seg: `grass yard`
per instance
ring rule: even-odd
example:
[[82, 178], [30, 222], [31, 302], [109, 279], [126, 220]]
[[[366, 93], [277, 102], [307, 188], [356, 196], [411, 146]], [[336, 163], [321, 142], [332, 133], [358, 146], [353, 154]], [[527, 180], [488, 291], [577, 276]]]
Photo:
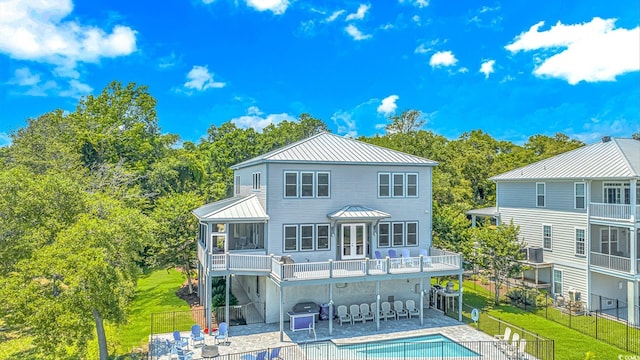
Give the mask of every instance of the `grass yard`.
[[[481, 309], [488, 314], [535, 333], [545, 338], [553, 339], [555, 343], [555, 358], [562, 360], [584, 360], [586, 352], [594, 352], [597, 360], [618, 359], [620, 355], [633, 355], [616, 347], [603, 342], [545, 318], [509, 305], [493, 306], [493, 298], [487, 290], [478, 286], [475, 290], [472, 282], [465, 283], [464, 301], [466, 305]], [[573, 317], [579, 321], [592, 321], [590, 317]], [[471, 317], [466, 312], [464, 316]]]

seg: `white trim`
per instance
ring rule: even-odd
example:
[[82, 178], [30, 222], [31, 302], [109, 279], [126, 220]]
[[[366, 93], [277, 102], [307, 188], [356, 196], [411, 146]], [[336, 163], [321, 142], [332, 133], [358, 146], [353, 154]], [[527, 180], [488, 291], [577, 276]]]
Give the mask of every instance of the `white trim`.
[[557, 293], [555, 292], [556, 286], [556, 281], [555, 274], [556, 272], [560, 273], [560, 277], [561, 279], [560, 283], [561, 287], [559, 295], [563, 295], [564, 285], [564, 277], [563, 270], [557, 269], [554, 267], [552, 270], [552, 292], [555, 296]]
[[[391, 173], [387, 172], [382, 172], [378, 173], [378, 197], [381, 198], [390, 198], [392, 193], [392, 188], [391, 183], [392, 185], [391, 177]], [[388, 195], [381, 195], [380, 186], [381, 186], [380, 179], [382, 175], [386, 175], [388, 178]]]
[[[586, 257], [587, 253], [587, 244], [586, 237], [587, 235], [586, 228], [579, 227], [575, 227], [574, 230], [574, 255], [582, 257]], [[577, 252], [578, 238], [578, 233], [579, 229], [583, 231], [583, 240], [582, 245], [583, 243], [583, 252], [582, 254]]]
[[[300, 186], [299, 191], [299, 197], [302, 198], [313, 198], [315, 197], [316, 189], [315, 190], [316, 183], [315, 185], [316, 178], [315, 173], [312, 171], [300, 171], [299, 174], [299, 182]], [[307, 184], [306, 186], [311, 186], [311, 195], [304, 195], [304, 191], [303, 187], [306, 185], [303, 182], [303, 178], [306, 174], [306, 176], [311, 176], [311, 184]]]
[[[405, 176], [405, 191], [406, 197], [414, 198], [419, 197], [419, 174], [417, 173], [406, 173]], [[415, 195], [410, 195], [408, 194], [409, 186], [409, 176], [415, 176]]]
[[[300, 224], [299, 227], [300, 227], [299, 232], [299, 244], [298, 248], [300, 252], [305, 252], [312, 251], [316, 250], [315, 237], [315, 225], [313, 224]], [[303, 227], [310, 227], [311, 229], [311, 248], [305, 249], [303, 249]]]
[[[542, 246], [544, 250], [547, 250], [552, 251], [553, 249], [553, 226], [550, 224], [544, 224], [543, 222], [542, 227]], [[550, 230], [550, 235], [549, 237], [551, 246], [547, 248], [546, 246], [545, 248], [545, 226], [548, 226]]]
[[[406, 237], [405, 222], [392, 222], [391, 230], [390, 232], [391, 236], [390, 237], [390, 241], [391, 247], [395, 247], [404, 246], [406, 241]], [[402, 240], [401, 244], [397, 245], [395, 242], [395, 225], [396, 225], [398, 224], [402, 225]]]
[[[283, 197], [286, 198], [298, 198], [300, 193], [300, 177], [298, 171], [284, 171], [283, 174], [283, 180], [284, 178], [283, 185]], [[296, 183], [295, 181], [296, 188], [296, 192], [295, 196], [293, 195], [287, 195], [287, 175], [290, 174], [295, 174], [296, 178]]]
[[[536, 196], [535, 201], [536, 207], [546, 207], [546, 183], [544, 182], [536, 182]], [[538, 199], [541, 195], [542, 196], [543, 204], [541, 205], [539, 205], [538, 200]], [[543, 186], [543, 192], [541, 193], [538, 192], [539, 188], [539, 184]]]
[[[283, 248], [282, 246], [283, 252], [297, 252], [299, 249], [299, 229], [298, 225], [294, 225], [288, 224], [290, 225], [283, 225]], [[295, 242], [296, 248], [293, 250], [287, 250], [286, 245], [287, 236], [286, 231], [287, 228], [294, 228], [296, 232], [295, 238]]]
[[[315, 193], [317, 198], [330, 198], [331, 196], [331, 173], [328, 171], [317, 171], [315, 174], [316, 186]], [[327, 194], [326, 196], [322, 196], [318, 195], [318, 189], [320, 185], [319, 181], [318, 180], [318, 176], [321, 174], [326, 174], [327, 176]]]
[[[587, 200], [586, 193], [587, 189], [586, 184], [585, 182], [574, 182], [574, 209], [577, 209], [582, 210], [586, 209]], [[583, 197], [583, 207], [578, 208], [577, 204], [577, 201], [579, 197]], [[578, 195], [577, 190], [578, 185], [582, 185], [583, 187], [583, 195]]]

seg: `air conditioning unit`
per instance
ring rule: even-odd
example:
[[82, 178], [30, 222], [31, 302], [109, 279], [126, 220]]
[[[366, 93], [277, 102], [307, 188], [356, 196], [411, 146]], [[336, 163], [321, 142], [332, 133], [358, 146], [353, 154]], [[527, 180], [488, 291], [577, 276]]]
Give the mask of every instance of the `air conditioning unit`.
[[524, 253], [525, 251], [526, 260], [532, 263], [543, 263], [543, 249], [540, 247], [528, 247], [523, 250]]
[[569, 300], [572, 302], [576, 302], [581, 301], [581, 294], [579, 291], [573, 290], [569, 290], [568, 292]]

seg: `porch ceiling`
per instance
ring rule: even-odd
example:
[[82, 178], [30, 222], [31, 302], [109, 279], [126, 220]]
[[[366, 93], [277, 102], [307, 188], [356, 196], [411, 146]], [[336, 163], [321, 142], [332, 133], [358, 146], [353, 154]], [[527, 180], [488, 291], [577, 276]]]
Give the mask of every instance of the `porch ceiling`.
[[391, 215], [382, 211], [373, 209], [366, 207], [358, 205], [349, 205], [329, 214], [326, 216], [332, 220], [378, 220], [386, 218], [391, 217]]
[[202, 221], [226, 223], [231, 222], [263, 222], [268, 221], [269, 217], [254, 194], [248, 196], [231, 198], [208, 204], [201, 207], [192, 212], [198, 219]]

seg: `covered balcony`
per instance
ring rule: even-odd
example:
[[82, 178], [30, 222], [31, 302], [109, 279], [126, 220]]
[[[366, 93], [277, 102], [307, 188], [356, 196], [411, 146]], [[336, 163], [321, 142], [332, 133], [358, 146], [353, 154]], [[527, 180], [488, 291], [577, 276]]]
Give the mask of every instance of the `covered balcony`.
[[592, 266], [628, 273], [637, 274], [640, 264], [640, 247], [638, 243], [638, 236], [633, 236], [633, 230], [622, 227], [592, 225], [591, 229], [592, 239], [591, 243], [590, 262]]
[[634, 222], [640, 221], [638, 214], [640, 214], [640, 205], [635, 205], [635, 216], [632, 215], [632, 205], [628, 204], [604, 203], [591, 202], [590, 205], [590, 214], [591, 218], [594, 218], [608, 220], [618, 220]]

